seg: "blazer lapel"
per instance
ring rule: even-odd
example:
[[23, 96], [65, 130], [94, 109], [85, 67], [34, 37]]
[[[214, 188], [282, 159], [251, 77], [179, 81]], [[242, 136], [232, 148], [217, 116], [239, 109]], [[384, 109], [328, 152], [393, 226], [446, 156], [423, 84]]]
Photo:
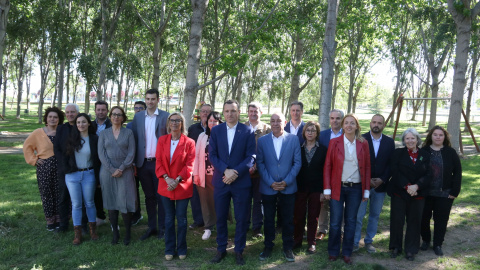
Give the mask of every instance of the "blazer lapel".
[[[240, 129], [239, 123], [240, 124], [238, 121], [237, 126], [235, 132], [234, 138], [232, 144], [230, 154], [233, 153], [234, 149], [234, 148], [242, 133], [242, 131]], [[228, 148], [228, 135], [227, 137], [227, 150]]]
[[344, 143], [344, 139], [342, 136], [342, 139], [336, 144], [337, 152], [338, 156], [339, 154], [339, 159], [343, 161], [345, 158], [345, 152]]
[[267, 147], [270, 149], [266, 149], [269, 151], [264, 154], [272, 153], [275, 159], [275, 160], [279, 161], [279, 159], [277, 157], [273, 141], [273, 133], [270, 133], [265, 136], [268, 136], [268, 140]]
[[284, 152], [285, 152], [285, 149], [287, 145], [286, 142], [288, 138], [286, 137], [288, 137], [287, 134], [284, 134], [284, 139], [283, 137], [282, 145], [279, 157], [278, 161], [279, 159], [280, 161], [282, 157]]

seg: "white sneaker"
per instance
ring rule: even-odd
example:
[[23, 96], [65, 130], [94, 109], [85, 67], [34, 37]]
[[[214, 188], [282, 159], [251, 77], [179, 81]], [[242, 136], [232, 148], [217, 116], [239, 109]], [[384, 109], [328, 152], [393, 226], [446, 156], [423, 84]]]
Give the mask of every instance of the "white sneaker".
[[96, 226], [99, 226], [105, 224], [106, 222], [104, 219], [96, 218]]
[[206, 230], [205, 228], [204, 233], [202, 237], [202, 240], [208, 240], [210, 237], [212, 233], [211, 230], [207, 229]]

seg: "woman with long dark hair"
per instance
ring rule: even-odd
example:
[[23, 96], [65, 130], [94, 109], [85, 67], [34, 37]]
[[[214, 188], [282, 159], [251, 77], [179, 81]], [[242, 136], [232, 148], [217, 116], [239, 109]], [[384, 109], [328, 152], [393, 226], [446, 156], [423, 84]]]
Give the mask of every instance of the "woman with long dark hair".
[[207, 117], [207, 130], [199, 135], [196, 145], [196, 152], [193, 175], [194, 175], [194, 180], [199, 194], [203, 218], [205, 225], [204, 233], [202, 237], [203, 240], [208, 240], [210, 237], [214, 226], [216, 222], [216, 217], [214, 200], [213, 196], [214, 188], [212, 183], [214, 167], [210, 162], [208, 152], [208, 145], [211, 129], [217, 125], [223, 123], [220, 113], [213, 111]]
[[98, 182], [99, 177], [100, 162], [98, 156], [98, 139], [95, 128], [92, 124], [90, 117], [86, 113], [81, 113], [76, 116], [72, 131], [66, 145], [66, 152], [64, 155], [65, 180], [72, 202], [72, 216], [74, 227], [75, 236], [73, 242], [74, 246], [82, 243], [82, 230], [81, 226], [82, 214], [82, 204], [85, 205], [91, 239], [95, 240], [99, 239], [96, 233], [96, 210], [94, 200], [95, 189]]
[[422, 216], [421, 229], [421, 235], [423, 242], [420, 248], [422, 250], [427, 250], [430, 245], [431, 238], [430, 221], [433, 215], [434, 224], [433, 243], [433, 249], [436, 255], [441, 256], [443, 255], [442, 247], [452, 205], [454, 200], [458, 197], [461, 188], [462, 172], [461, 162], [457, 153], [451, 146], [449, 133], [442, 127], [437, 125], [430, 130], [421, 148], [430, 153], [430, 167], [432, 175], [429, 192], [425, 200], [425, 204]]
[[54, 155], [54, 151], [53, 142], [55, 138], [57, 125], [64, 123], [64, 114], [58, 107], [50, 107], [46, 109], [43, 117], [44, 127], [37, 129], [25, 140], [23, 148], [24, 156], [27, 163], [36, 167], [37, 180], [47, 225], [47, 230], [52, 231], [59, 226], [60, 218], [58, 211], [58, 191], [59, 193], [57, 178], [57, 161]]

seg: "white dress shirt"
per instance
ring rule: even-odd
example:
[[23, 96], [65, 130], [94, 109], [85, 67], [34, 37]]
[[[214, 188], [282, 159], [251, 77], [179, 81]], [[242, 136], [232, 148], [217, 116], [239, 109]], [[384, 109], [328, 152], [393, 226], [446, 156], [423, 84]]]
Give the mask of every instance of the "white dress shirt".
[[370, 131], [370, 133], [372, 141], [373, 148], [374, 148], [375, 157], [377, 157], [378, 152], [379, 148], [383, 135], [381, 134], [380, 138], [379, 139], [375, 139], [372, 135]]
[[338, 133], [335, 134], [333, 130], [334, 129], [331, 129], [330, 138], [330, 140], [341, 136], [342, 134], [342, 129], [340, 129]]
[[272, 131], [272, 135], [273, 143], [274, 147], [277, 158], [278, 159], [280, 159], [280, 155], [284, 138], [284, 133], [278, 137], [275, 137]]
[[156, 119], [159, 114], [158, 108], [157, 108], [152, 116], [149, 116], [147, 110], [145, 110], [145, 135], [146, 145], [145, 158], [154, 158], [156, 153], [157, 140], [155, 132], [156, 123]]
[[292, 122], [291, 121], [289, 122], [290, 128], [290, 132], [288, 132], [294, 135], [297, 135], [299, 129], [301, 125], [301, 121], [300, 124], [295, 128]]
[[226, 125], [227, 129], [227, 138], [229, 150], [229, 155], [231, 152], [231, 150], [234, 138], [236, 131], [236, 127], [237, 129], [238, 121], [237, 124], [231, 128], [227, 125], [229, 124]]

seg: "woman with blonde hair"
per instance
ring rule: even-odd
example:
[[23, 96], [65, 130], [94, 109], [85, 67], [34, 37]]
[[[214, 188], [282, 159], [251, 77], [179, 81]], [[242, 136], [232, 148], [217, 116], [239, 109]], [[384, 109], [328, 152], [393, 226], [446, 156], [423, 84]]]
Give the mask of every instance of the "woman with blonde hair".
[[[330, 140], [324, 170], [324, 195], [326, 200], [330, 200], [330, 227], [328, 245], [329, 261], [336, 261], [340, 253], [340, 247], [342, 242], [342, 251], [344, 263], [352, 264], [351, 256], [353, 249], [356, 224], [356, 217], [361, 202], [368, 200], [369, 196], [371, 172], [369, 146], [367, 141], [361, 135], [361, 130], [358, 119], [354, 114], [347, 114], [343, 119], [341, 123], [343, 136]], [[343, 244], [341, 238], [341, 229], [343, 217], [345, 217]]]

